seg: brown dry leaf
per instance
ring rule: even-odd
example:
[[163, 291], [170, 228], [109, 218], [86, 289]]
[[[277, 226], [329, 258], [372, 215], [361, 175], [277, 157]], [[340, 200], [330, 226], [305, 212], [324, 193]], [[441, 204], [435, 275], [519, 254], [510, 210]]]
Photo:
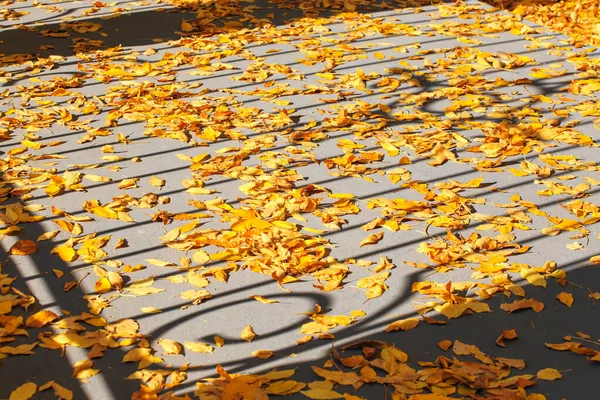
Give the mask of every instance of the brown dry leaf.
[[257, 335], [254, 331], [251, 325], [247, 325], [243, 330], [240, 337], [242, 338], [240, 339], [247, 341], [247, 342], [251, 342]]
[[9, 397], [9, 400], [27, 400], [34, 396], [37, 391], [37, 384], [29, 382], [19, 386], [16, 390], [12, 391]]
[[437, 343], [437, 344], [441, 349], [445, 351], [449, 349], [452, 346], [453, 342], [449, 340], [443, 340]]
[[410, 318], [406, 319], [400, 320], [390, 323], [385, 329], [385, 332], [390, 332], [400, 330], [406, 331], [411, 330], [418, 326], [420, 322], [420, 318]]
[[574, 298], [572, 294], [565, 292], [560, 292], [556, 297], [559, 301], [568, 307], [571, 307], [574, 301]]
[[562, 374], [557, 370], [553, 368], [546, 368], [539, 371], [538, 370], [537, 377], [538, 379], [547, 380], [551, 380], [549, 381], [556, 380], [562, 378]]
[[371, 245], [377, 243], [383, 239], [384, 234], [385, 233], [382, 232], [378, 233], [372, 234], [368, 236], [360, 242], [360, 247], [367, 245]]
[[504, 330], [500, 336], [496, 339], [496, 344], [502, 347], [506, 347], [504, 341], [505, 340], [512, 340], [518, 338], [518, 336], [516, 332], [516, 329], [513, 329], [509, 330]]
[[541, 312], [544, 308], [544, 304], [534, 299], [525, 299], [521, 300], [517, 300], [511, 303], [505, 303], [500, 306], [502, 310], [506, 311], [510, 313], [519, 310], [527, 308], [531, 308], [536, 312]]
[[21, 256], [30, 255], [36, 252], [38, 246], [33, 241], [25, 239], [19, 240], [9, 249], [8, 254]]

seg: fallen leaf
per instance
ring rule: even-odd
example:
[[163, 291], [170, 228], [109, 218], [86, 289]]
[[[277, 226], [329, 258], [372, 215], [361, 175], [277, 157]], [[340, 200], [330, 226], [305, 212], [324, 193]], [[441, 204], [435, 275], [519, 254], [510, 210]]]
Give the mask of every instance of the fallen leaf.
[[29, 382], [19, 386], [16, 390], [12, 391], [9, 397], [9, 400], [26, 400], [31, 398], [37, 391], [37, 385], [33, 383]]
[[184, 347], [194, 352], [201, 353], [212, 353], [215, 349], [210, 345], [206, 343], [200, 342], [191, 342], [187, 341], [185, 342], [184, 343]]
[[571, 307], [574, 301], [574, 298], [572, 294], [564, 292], [560, 292], [556, 297], [559, 301], [568, 307]]
[[163, 348], [164, 354], [170, 355], [181, 354], [182, 348], [181, 344], [173, 340], [169, 339], [159, 339], [158, 338], [157, 343]]
[[391, 323], [385, 328], [385, 332], [390, 332], [400, 330], [406, 331], [411, 330], [418, 326], [420, 322], [420, 319], [416, 318], [409, 318], [407, 319], [399, 320]]
[[34, 241], [23, 239], [25, 240], [19, 240], [9, 249], [8, 253], [12, 255], [16, 255], [21, 256], [30, 255], [36, 252], [37, 246]]
[[243, 330], [240, 337], [243, 340], [250, 342], [257, 336], [253, 329], [251, 325], [247, 325]]
[[504, 330], [500, 336], [496, 339], [496, 344], [502, 347], [506, 347], [504, 341], [505, 340], [512, 340], [517, 338], [518, 336], [516, 332], [516, 329], [513, 329], [509, 330]]
[[562, 378], [562, 374], [557, 370], [553, 368], [546, 368], [539, 371], [538, 371], [537, 375], [538, 379], [546, 380], [550, 380], [551, 381], [556, 380]]
[[26, 326], [32, 328], [40, 328], [54, 321], [58, 316], [53, 312], [49, 310], [42, 310], [28, 317], [26, 321]]

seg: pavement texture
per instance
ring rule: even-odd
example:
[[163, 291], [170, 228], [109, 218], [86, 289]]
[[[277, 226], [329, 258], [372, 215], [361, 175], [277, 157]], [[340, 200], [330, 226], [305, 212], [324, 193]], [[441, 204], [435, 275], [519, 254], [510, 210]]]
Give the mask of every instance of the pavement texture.
[[[109, 4], [86, 2], [15, 2], [4, 6], [0, 44], [0, 128], [2, 221], [0, 299], [13, 305], [3, 313], [2, 347], [38, 343], [28, 356], [0, 350], [0, 398], [7, 398], [21, 384], [55, 382], [70, 390], [74, 399], [170, 398], [177, 395], [204, 398], [265, 398], [255, 393], [202, 392], [195, 383], [214, 376], [219, 365], [228, 373], [258, 374], [295, 368], [295, 382], [324, 381], [311, 367], [338, 366], [341, 348], [356, 342], [364, 354], [386, 342], [406, 352], [410, 368], [423, 369], [440, 357], [476, 360], [460, 350], [460, 343], [475, 345], [489, 357], [524, 360], [526, 367], [511, 372], [534, 385], [526, 390], [553, 399], [597, 398], [600, 322], [594, 296], [600, 292], [600, 266], [592, 262], [598, 251], [598, 118], [598, 50], [571, 46], [569, 39], [474, 1], [463, 4], [340, 2], [116, 2]], [[359, 391], [332, 378], [311, 388], [368, 399], [409, 398], [432, 387], [374, 382], [363, 368], [343, 368], [362, 377]], [[488, 391], [482, 382], [476, 396], [440, 385], [433, 396], [527, 399], [519, 390]], [[211, 345], [207, 353], [184, 347], [184, 354], [166, 355], [160, 339]], [[521, 295], [544, 304], [543, 310], [506, 311]], [[40, 310], [52, 311], [57, 319], [40, 327], [23, 321]], [[486, 304], [457, 318], [446, 318], [459, 304]], [[558, 370], [563, 378], [551, 381], [535, 376], [546, 367]], [[499, 347], [497, 337], [513, 328], [519, 337]], [[9, 317], [21, 316], [22, 333], [8, 330]], [[249, 342], [240, 336], [249, 324], [257, 336]], [[460, 341], [446, 352], [437, 345], [442, 340]], [[35, 252], [18, 248], [24, 239], [35, 242]], [[555, 351], [545, 344], [567, 342], [567, 351]], [[33, 398], [56, 398], [50, 390], [37, 392]], [[397, 320], [408, 320], [402, 328], [384, 330]], [[139, 328], [119, 327], [119, 320], [139, 323]], [[25, 310], [25, 294], [37, 300]], [[447, 324], [426, 323], [421, 314]], [[279, 301], [268, 305], [250, 296]], [[222, 348], [215, 345], [215, 335], [225, 340]], [[143, 398], [138, 377], [148, 386]], [[264, 359], [251, 354], [270, 349]], [[291, 397], [307, 398], [297, 390]]]

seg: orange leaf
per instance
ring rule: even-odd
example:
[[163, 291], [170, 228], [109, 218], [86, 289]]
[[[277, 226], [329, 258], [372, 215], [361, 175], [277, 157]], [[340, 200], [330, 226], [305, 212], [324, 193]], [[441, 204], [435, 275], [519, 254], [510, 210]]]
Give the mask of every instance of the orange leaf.
[[19, 240], [9, 249], [8, 253], [12, 255], [20, 255], [18, 256], [30, 255], [36, 252], [38, 246], [33, 241], [24, 239], [26, 240]]

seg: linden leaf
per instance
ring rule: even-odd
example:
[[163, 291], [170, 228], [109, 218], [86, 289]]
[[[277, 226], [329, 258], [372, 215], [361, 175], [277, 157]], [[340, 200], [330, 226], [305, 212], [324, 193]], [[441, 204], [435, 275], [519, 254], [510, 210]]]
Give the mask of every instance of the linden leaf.
[[305, 383], [298, 382], [291, 380], [286, 380], [282, 381], [278, 381], [270, 384], [264, 389], [266, 393], [275, 395], [284, 396], [296, 393], [306, 387]]
[[400, 330], [406, 331], [411, 330], [418, 326], [420, 323], [420, 319], [416, 318], [409, 318], [407, 319], [399, 320], [391, 323], [385, 328], [385, 332], [390, 332]]
[[243, 330], [240, 337], [243, 340], [250, 342], [257, 336], [253, 329], [251, 325], [247, 325]]
[[182, 345], [177, 342], [173, 340], [167, 339], [161, 339], [157, 340], [157, 342], [163, 349], [164, 350], [164, 354], [169, 355], [171, 355], [180, 354], [182, 350]]
[[37, 239], [36, 239], [38, 242], [43, 241], [50, 240], [57, 236], [60, 231], [61, 230], [54, 230], [46, 232], [43, 234], [39, 235]]
[[368, 236], [360, 242], [360, 247], [367, 245], [371, 245], [377, 243], [383, 239], [384, 234], [385, 233], [382, 232], [378, 233], [372, 234]]
[[441, 349], [445, 351], [449, 349], [452, 346], [453, 342], [449, 340], [443, 340], [437, 343], [437, 344]]
[[26, 326], [32, 328], [40, 328], [54, 321], [58, 316], [53, 312], [49, 310], [42, 310], [28, 317], [26, 321]]
[[560, 292], [556, 297], [560, 302], [564, 304], [568, 307], [571, 307], [574, 301], [574, 298], [572, 294], [565, 292]]
[[548, 368], [538, 371], [537, 376], [538, 379], [546, 380], [550, 380], [551, 381], [556, 380], [562, 378], [562, 374], [557, 370], [553, 368]]
[[496, 344], [502, 347], [506, 347], [504, 341], [505, 340], [512, 340], [517, 338], [518, 336], [516, 332], [516, 329], [513, 329], [509, 330], [504, 330], [500, 336], [495, 340]]
[[544, 289], [547, 285], [546, 279], [536, 271], [532, 269], [522, 265], [520, 272], [521, 276], [525, 279], [531, 284], [535, 286], [544, 287]]
[[43, 391], [52, 388], [54, 392], [58, 399], [65, 400], [71, 400], [73, 399], [73, 395], [72, 391], [60, 385], [53, 381], [50, 381], [45, 384], [39, 387], [39, 391]]
[[249, 297], [264, 304], [268, 304], [279, 303], [279, 301], [277, 300], [268, 299], [262, 296], [256, 295], [254, 295]]
[[544, 308], [544, 304], [534, 299], [524, 299], [522, 300], [517, 300], [511, 303], [505, 303], [500, 306], [501, 309], [511, 313], [515, 311], [527, 308], [531, 308], [536, 312], [541, 312]]
[[10, 393], [9, 400], [26, 400], [31, 398], [37, 391], [37, 384], [29, 382], [22, 385]]
[[261, 359], [266, 359], [271, 358], [274, 354], [274, 352], [270, 350], [258, 350], [251, 353], [252, 356]]
[[92, 368], [93, 364], [91, 360], [80, 360], [74, 364], [74, 369], [73, 376], [81, 380], [85, 380], [99, 373], [101, 371]]
[[30, 255], [36, 252], [38, 246], [33, 241], [24, 239], [26, 240], [19, 240], [9, 249], [8, 254], [21, 256]]
[[163, 311], [153, 306], [149, 306], [147, 307], [142, 307], [141, 310], [143, 313], [150, 314], [160, 313]]
[[215, 349], [210, 345], [206, 343], [198, 342], [190, 342], [186, 341], [185, 343], [184, 341], [184, 347], [194, 352], [201, 353], [212, 353]]
[[160, 189], [166, 184], [166, 181], [163, 179], [159, 178], [155, 176], [152, 176], [149, 180], [150, 185], [157, 187]]

